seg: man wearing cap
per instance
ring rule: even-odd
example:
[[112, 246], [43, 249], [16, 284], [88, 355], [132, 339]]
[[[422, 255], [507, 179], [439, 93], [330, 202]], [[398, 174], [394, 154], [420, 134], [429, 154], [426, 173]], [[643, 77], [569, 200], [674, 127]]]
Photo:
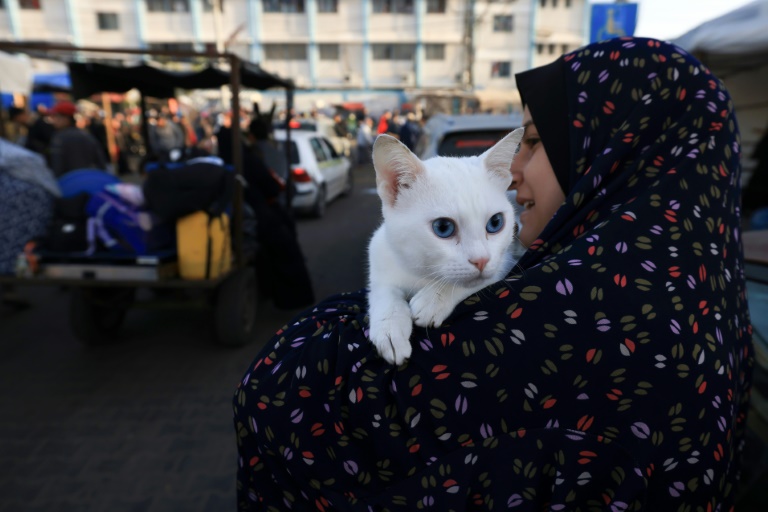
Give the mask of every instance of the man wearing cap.
[[56, 129], [56, 133], [51, 141], [50, 166], [54, 173], [58, 177], [70, 171], [78, 169], [99, 169], [106, 170], [107, 166], [106, 155], [95, 138], [89, 133], [76, 127], [74, 116], [78, 112], [76, 107], [72, 102], [63, 101], [56, 104], [50, 111], [52, 123]]

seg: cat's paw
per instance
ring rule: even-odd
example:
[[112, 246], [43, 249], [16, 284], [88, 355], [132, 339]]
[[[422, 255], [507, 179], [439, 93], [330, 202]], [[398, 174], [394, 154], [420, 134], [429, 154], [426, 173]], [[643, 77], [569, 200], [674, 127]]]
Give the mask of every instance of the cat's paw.
[[369, 336], [377, 351], [385, 360], [391, 364], [400, 365], [412, 355], [412, 347], [410, 341], [410, 337], [412, 330], [412, 320], [409, 314], [399, 314], [390, 317], [386, 320], [377, 322], [371, 321]]
[[445, 319], [450, 315], [454, 308], [453, 304], [446, 304], [437, 297], [433, 291], [423, 288], [414, 295], [409, 302], [414, 322], [418, 327], [440, 327]]

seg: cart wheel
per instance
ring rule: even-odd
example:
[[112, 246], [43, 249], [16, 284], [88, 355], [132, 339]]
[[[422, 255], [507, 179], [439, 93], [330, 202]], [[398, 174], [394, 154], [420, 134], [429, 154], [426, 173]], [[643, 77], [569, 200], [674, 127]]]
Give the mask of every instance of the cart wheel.
[[257, 288], [255, 272], [253, 268], [247, 267], [232, 272], [219, 286], [216, 293], [215, 314], [215, 321], [216, 335], [218, 343], [227, 346], [243, 346], [252, 341], [255, 331], [257, 303]]
[[134, 297], [134, 289], [73, 288], [71, 292], [69, 315], [70, 319], [70, 326], [73, 332], [84, 346], [97, 346], [113, 340], [125, 317], [126, 312]]

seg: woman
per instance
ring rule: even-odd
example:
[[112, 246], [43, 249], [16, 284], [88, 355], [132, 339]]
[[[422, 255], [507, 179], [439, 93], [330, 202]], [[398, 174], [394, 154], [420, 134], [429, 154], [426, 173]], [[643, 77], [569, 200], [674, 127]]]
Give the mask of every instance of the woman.
[[386, 365], [366, 339], [366, 305], [364, 292], [331, 297], [279, 332], [256, 359], [235, 395], [235, 420], [239, 450], [238, 503], [241, 510], [483, 510], [491, 507], [524, 510], [728, 510], [734, 500], [752, 364], [751, 332], [745, 295], [739, 225], [739, 140], [729, 95], [705, 67], [676, 47], [653, 40], [625, 38], [594, 44], [565, 55], [552, 64], [517, 76], [526, 111], [526, 133], [512, 168], [519, 203], [524, 207], [519, 238], [530, 247], [509, 279], [458, 306], [443, 328], [414, 330], [412, 358], [399, 368]]

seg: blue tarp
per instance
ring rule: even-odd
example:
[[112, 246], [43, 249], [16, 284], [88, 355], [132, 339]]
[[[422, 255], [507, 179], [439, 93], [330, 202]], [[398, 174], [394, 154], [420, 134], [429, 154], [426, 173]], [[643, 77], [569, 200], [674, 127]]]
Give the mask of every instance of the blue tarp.
[[53, 74], [36, 74], [33, 78], [33, 85], [34, 89], [56, 88], [64, 90], [68, 90], [71, 89], [71, 80], [68, 73], [55, 73]]

